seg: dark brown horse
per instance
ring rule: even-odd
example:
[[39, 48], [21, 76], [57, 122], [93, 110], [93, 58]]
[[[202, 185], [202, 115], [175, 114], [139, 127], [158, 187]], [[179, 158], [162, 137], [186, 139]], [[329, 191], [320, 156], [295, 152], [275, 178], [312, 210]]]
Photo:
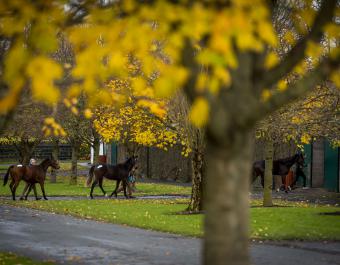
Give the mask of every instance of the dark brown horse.
[[[47, 200], [45, 193], [44, 187], [44, 183], [46, 175], [47, 170], [50, 166], [55, 169], [59, 169], [59, 165], [57, 161], [52, 158], [48, 158], [44, 160], [38, 165], [33, 165], [27, 166], [21, 165], [13, 165], [9, 167], [6, 174], [4, 178], [4, 186], [6, 185], [10, 175], [12, 179], [10, 185], [9, 184], [12, 194], [13, 201], [15, 198], [15, 193], [18, 186], [21, 180], [24, 180], [27, 184], [24, 190], [24, 194], [28, 187], [29, 189], [25, 197], [27, 200], [27, 197], [32, 188], [35, 189], [34, 185], [39, 182], [43, 195], [44, 199]], [[35, 194], [36, 196], [36, 191]]]
[[[103, 164], [96, 165], [91, 167], [89, 173], [89, 177], [87, 181], [88, 187], [92, 183], [91, 189], [90, 194], [91, 199], [93, 199], [93, 195], [92, 195], [94, 187], [98, 184], [104, 195], [107, 195], [103, 188], [102, 183], [103, 185], [103, 179], [104, 177], [111, 180], [116, 180], [116, 186], [115, 190], [111, 193], [110, 198], [114, 193], [117, 198], [117, 191], [120, 183], [122, 180], [123, 186], [124, 194], [127, 199], [129, 197], [126, 192], [127, 182], [129, 174], [135, 165], [137, 160], [137, 156], [131, 156], [126, 162], [115, 165]], [[93, 176], [95, 177], [94, 181], [92, 182]]]
[[[294, 156], [282, 159], [274, 160], [273, 163], [272, 174], [281, 176], [283, 181], [282, 182], [284, 183], [285, 178], [293, 164], [297, 163], [298, 166], [303, 166], [304, 162], [304, 157], [302, 153], [298, 153], [294, 155]], [[264, 185], [265, 160], [260, 160], [262, 161], [258, 161], [254, 162], [253, 167], [252, 183], [253, 183], [259, 175], [261, 178], [261, 183], [263, 187]]]

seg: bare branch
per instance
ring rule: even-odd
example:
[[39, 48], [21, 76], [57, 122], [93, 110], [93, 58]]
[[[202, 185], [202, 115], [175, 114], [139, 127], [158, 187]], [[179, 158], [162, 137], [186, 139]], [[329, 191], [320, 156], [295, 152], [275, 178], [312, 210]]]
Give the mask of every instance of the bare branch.
[[272, 112], [274, 110], [279, 108], [303, 95], [306, 91], [312, 88], [323, 81], [327, 79], [327, 78], [331, 72], [339, 67], [340, 63], [340, 57], [339, 55], [336, 59], [326, 58], [321, 62], [317, 68], [312, 71], [303, 78], [292, 84], [285, 92], [279, 93], [270, 98], [266, 103], [261, 105], [259, 110], [257, 114], [257, 118], [258, 120]]
[[324, 0], [322, 4], [309, 33], [297, 43], [283, 59], [281, 63], [272, 69], [268, 71], [263, 71], [263, 78], [258, 78], [259, 82], [258, 81], [257, 87], [261, 88], [266, 87], [271, 87], [293, 70], [293, 69], [305, 56], [305, 52], [307, 45], [308, 41], [312, 41], [319, 42], [322, 37], [323, 33], [323, 28], [328, 22], [332, 21], [333, 15], [336, 8], [337, 2], [336, 0]]

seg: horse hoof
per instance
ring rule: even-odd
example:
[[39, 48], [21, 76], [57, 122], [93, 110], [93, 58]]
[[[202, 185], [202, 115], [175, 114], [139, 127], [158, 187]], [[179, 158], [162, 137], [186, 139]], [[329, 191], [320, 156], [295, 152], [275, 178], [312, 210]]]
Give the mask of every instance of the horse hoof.
[[19, 200], [24, 200], [26, 199], [22, 197], [21, 196]]
[[45, 197], [44, 199], [47, 200], [49, 199]]
[[41, 200], [43, 198], [36, 198], [36, 200]]

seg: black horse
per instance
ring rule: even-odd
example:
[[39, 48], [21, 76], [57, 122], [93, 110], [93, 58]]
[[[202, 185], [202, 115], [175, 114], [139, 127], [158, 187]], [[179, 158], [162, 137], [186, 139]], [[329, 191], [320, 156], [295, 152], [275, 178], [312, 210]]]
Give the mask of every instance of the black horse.
[[[94, 187], [98, 184], [105, 196], [106, 192], [104, 190], [102, 185], [104, 177], [111, 180], [116, 180], [116, 186], [115, 190], [111, 193], [110, 198], [114, 193], [117, 198], [117, 191], [121, 180], [123, 184], [124, 195], [127, 199], [129, 197], [126, 192], [127, 182], [129, 173], [135, 165], [137, 160], [137, 156], [131, 156], [126, 162], [122, 163], [116, 165], [104, 164], [95, 165], [91, 167], [89, 173], [89, 177], [87, 180], [87, 184], [88, 186], [92, 183], [90, 194], [91, 199], [93, 199], [93, 195], [92, 195]], [[93, 176], [95, 176], [93, 183], [92, 182]]]
[[[302, 167], [304, 164], [304, 157], [302, 153], [298, 153], [294, 155], [294, 156], [286, 158], [275, 160], [273, 162], [272, 174], [275, 175], [279, 175], [282, 177], [282, 181], [284, 184], [284, 180], [289, 171], [292, 166], [295, 162], [298, 166], [298, 167]], [[264, 188], [264, 180], [265, 164], [265, 160], [260, 160], [262, 161], [257, 161], [253, 163], [252, 184], [257, 178], [259, 175], [261, 178], [261, 183]]]

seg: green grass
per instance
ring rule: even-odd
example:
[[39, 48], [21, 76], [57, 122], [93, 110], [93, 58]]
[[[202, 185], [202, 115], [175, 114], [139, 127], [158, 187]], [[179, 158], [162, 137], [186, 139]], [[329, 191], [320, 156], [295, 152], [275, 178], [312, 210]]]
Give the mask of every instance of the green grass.
[[0, 252], [0, 265], [42, 265], [50, 265], [55, 264], [52, 262], [38, 262], [29, 258], [15, 255], [16, 254], [5, 252]]
[[[58, 183], [49, 183], [49, 180], [46, 180], [45, 185], [45, 191], [48, 196], [86, 196], [90, 193], [90, 188], [84, 186], [85, 178], [78, 178], [78, 185], [69, 185], [69, 178], [65, 177], [57, 177]], [[191, 187], [185, 187], [181, 186], [164, 184], [142, 183], [137, 182], [136, 185], [138, 191], [132, 195], [134, 196], [149, 195], [162, 195], [166, 194], [175, 195], [189, 195], [191, 191]], [[104, 189], [109, 195], [115, 188], [115, 182], [108, 180], [104, 180]], [[0, 195], [11, 195], [8, 183], [5, 187], [0, 182]], [[25, 185], [25, 184], [22, 180], [16, 192], [16, 196], [20, 196]], [[102, 196], [103, 194], [98, 186], [94, 190], [94, 196], [98, 195]], [[37, 190], [40, 195], [41, 193], [40, 186], [37, 184]], [[30, 195], [33, 196], [33, 191]]]
[[[179, 213], [186, 210], [188, 200], [183, 199], [177, 200], [111, 200], [43, 201], [14, 202], [7, 200], [0, 200], [1, 203], [22, 207], [26, 207], [63, 214], [113, 223], [120, 224], [154, 230], [174, 233], [189, 236], [203, 236], [203, 231], [202, 224], [204, 215], [200, 214], [188, 215]], [[340, 212], [340, 207], [320, 206], [297, 203], [286, 203], [276, 202], [280, 207], [263, 208], [261, 207], [253, 207], [250, 209], [251, 217], [251, 238], [262, 240], [340, 240], [340, 216], [324, 215], [319, 213], [325, 213]], [[252, 205], [255, 206], [259, 203], [255, 201]]]
[[257, 206], [251, 209], [251, 234], [252, 238], [260, 239], [281, 240], [340, 240], [340, 215], [325, 215], [325, 213], [340, 213], [340, 207], [323, 206], [303, 203], [289, 203], [275, 202], [279, 206], [267, 208]]
[[56, 213], [67, 214], [74, 216], [130, 226], [180, 234], [190, 236], [202, 236], [202, 215], [179, 215], [178, 212], [185, 210], [188, 200], [117, 200], [113, 199], [111, 200], [99, 200], [57, 201], [22, 201], [18, 202], [8, 201], [0, 201], [2, 203], [48, 211]]

